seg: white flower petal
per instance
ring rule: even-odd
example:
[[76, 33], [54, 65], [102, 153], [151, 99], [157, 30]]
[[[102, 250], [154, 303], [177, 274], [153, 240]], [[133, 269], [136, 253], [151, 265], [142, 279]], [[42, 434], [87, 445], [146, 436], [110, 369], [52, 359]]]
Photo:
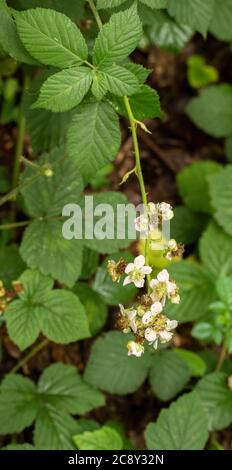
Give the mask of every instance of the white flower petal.
[[160, 271], [157, 276], [158, 281], [161, 282], [168, 282], [169, 280], [169, 274], [167, 270], [165, 269], [161, 271]]
[[126, 266], [125, 271], [125, 273], [128, 274], [132, 271], [133, 271], [134, 267], [135, 267], [134, 264], [135, 263], [130, 263]]
[[138, 288], [143, 288], [144, 286], [144, 284], [145, 282], [143, 278], [142, 279], [134, 281], [135, 286]]
[[158, 280], [156, 279], [152, 279], [150, 283], [150, 286], [153, 290], [154, 288], [158, 283]]
[[127, 345], [128, 352], [128, 356], [133, 355], [137, 357], [141, 357], [141, 356], [144, 352], [144, 348], [143, 346], [139, 344], [134, 341], [130, 341]]
[[168, 319], [166, 323], [167, 329], [167, 330], [171, 330], [177, 328], [178, 324], [179, 323], [175, 320], [170, 320]]
[[153, 315], [156, 315], [162, 312], [163, 308], [162, 304], [160, 303], [162, 302], [158, 302], [158, 301], [154, 303], [153, 303], [151, 307], [151, 311]]
[[144, 275], [149, 274], [152, 272], [152, 268], [149, 266], [145, 266], [141, 268], [141, 271]]
[[156, 331], [151, 328], [147, 328], [145, 331], [144, 335], [146, 340], [153, 343], [157, 339], [157, 335]]
[[167, 284], [167, 293], [170, 295], [176, 294], [175, 293], [177, 289], [177, 287], [175, 283], [173, 282], [168, 281]]
[[125, 309], [123, 305], [121, 304], [119, 304], [119, 307], [121, 315], [125, 316]]
[[153, 344], [153, 348], [156, 349], [158, 348], [158, 338]]
[[130, 310], [128, 313], [128, 318], [129, 320], [133, 320], [136, 316], [137, 315], [137, 311], [135, 310]]
[[145, 257], [142, 255], [137, 256], [134, 260], [134, 266], [139, 269], [140, 268], [142, 268], [144, 266], [145, 262]]
[[159, 335], [161, 342], [166, 342], [170, 341], [173, 335], [174, 334], [166, 330], [164, 330], [160, 332]]
[[123, 286], [125, 286], [131, 283], [132, 281], [130, 277], [131, 276], [128, 276], [124, 279]]
[[147, 311], [143, 316], [142, 319], [142, 323], [145, 325], [149, 323], [152, 318], [152, 314], [151, 311]]

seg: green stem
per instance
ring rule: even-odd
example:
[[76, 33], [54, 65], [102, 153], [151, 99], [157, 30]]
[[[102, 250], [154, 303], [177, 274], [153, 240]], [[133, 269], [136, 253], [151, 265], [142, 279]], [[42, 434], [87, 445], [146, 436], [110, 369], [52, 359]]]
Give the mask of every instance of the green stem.
[[9, 374], [15, 373], [21, 368], [33, 357], [42, 349], [49, 343], [49, 341], [48, 339], [44, 339], [42, 342], [36, 345], [30, 350], [28, 354], [27, 354], [10, 370]]
[[99, 29], [101, 29], [103, 25], [102, 21], [95, 5], [93, 0], [88, 0], [88, 2], [94, 16]]
[[226, 357], [227, 351], [225, 343], [224, 343], [221, 348], [220, 354], [219, 355], [218, 360], [215, 371], [220, 371], [221, 367], [223, 364]]
[[0, 231], [2, 230], [6, 230], [19, 227], [23, 227], [29, 225], [31, 222], [31, 220], [27, 220], [25, 221], [9, 223], [4, 224], [0, 225]]
[[0, 206], [1, 206], [6, 203], [6, 202], [14, 199], [21, 190], [25, 188], [31, 184], [40, 176], [41, 176], [41, 171], [40, 171], [34, 175], [30, 178], [26, 179], [23, 183], [20, 184], [9, 192], [10, 193], [5, 194], [1, 199], [0, 197]]

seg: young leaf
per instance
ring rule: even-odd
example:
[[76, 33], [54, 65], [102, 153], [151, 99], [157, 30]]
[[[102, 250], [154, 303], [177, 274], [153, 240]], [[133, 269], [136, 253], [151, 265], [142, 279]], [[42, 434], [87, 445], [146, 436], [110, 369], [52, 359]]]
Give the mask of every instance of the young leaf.
[[105, 405], [105, 400], [104, 395], [100, 392], [84, 382], [82, 378], [78, 375], [75, 367], [70, 365], [65, 365], [61, 363], [55, 363], [46, 368], [40, 377], [38, 384], [38, 393], [43, 399], [44, 403], [52, 405], [55, 409], [61, 409], [67, 413], [76, 414], [83, 414], [87, 413], [93, 409]]
[[20, 254], [30, 268], [37, 268], [45, 275], [50, 275], [55, 279], [63, 283], [69, 287], [73, 287], [81, 272], [82, 266], [82, 240], [66, 240], [62, 234], [62, 220], [46, 219], [42, 221], [38, 220], [34, 220], [25, 231], [23, 237], [20, 249]]
[[7, 375], [3, 380], [0, 387], [0, 411], [1, 415], [0, 426], [0, 434], [19, 433], [24, 429], [32, 424], [35, 419], [38, 409], [38, 404], [36, 396], [36, 388], [33, 382], [27, 378], [17, 375]]
[[101, 67], [100, 70], [104, 80], [105, 85], [108, 91], [118, 96], [133, 95], [131, 94], [135, 93], [139, 86], [139, 83], [135, 75], [125, 68], [121, 66], [115, 64], [107, 67]]
[[210, 274], [212, 278], [216, 280], [222, 274], [232, 275], [232, 238], [223, 231], [220, 228], [217, 224], [212, 222], [210, 223], [200, 239], [200, 255], [203, 262], [205, 266]]
[[24, 285], [24, 291], [20, 298], [12, 302], [7, 309], [5, 316], [8, 330], [11, 338], [18, 345], [21, 350], [27, 348], [30, 344], [34, 343], [41, 331], [52, 341], [65, 344], [89, 336], [89, 332], [87, 320], [84, 309], [78, 298], [73, 293], [63, 290], [51, 290], [51, 280], [43, 276], [36, 271], [27, 271], [18, 279]]
[[90, 68], [86, 67], [77, 67], [72, 69], [63, 70], [49, 77], [42, 86], [39, 98], [33, 106], [33, 109], [38, 108], [43, 108], [55, 112], [63, 112], [68, 111], [76, 106], [81, 102], [91, 86], [92, 78], [92, 72]]
[[1, 26], [0, 31], [0, 44], [4, 51], [7, 53], [17, 61], [29, 64], [36, 64], [36, 62], [28, 53], [21, 42], [17, 32], [15, 24], [11, 16], [11, 12], [7, 5], [5, 0], [0, 0], [0, 22]]
[[93, 53], [93, 61], [96, 66], [111, 65], [114, 63], [120, 62], [130, 55], [137, 45], [142, 36], [142, 25], [139, 18], [136, 5], [132, 5], [132, 7], [125, 11], [114, 14], [110, 19], [110, 21], [103, 26], [95, 42]]
[[78, 449], [83, 450], [123, 450], [123, 442], [121, 437], [119, 433], [115, 430], [108, 426], [104, 426], [97, 430], [90, 432], [87, 431], [82, 434], [77, 435], [73, 437], [73, 439]]
[[101, 296], [90, 287], [89, 287], [87, 283], [77, 283], [73, 290], [80, 300], [84, 306], [88, 320], [90, 330], [92, 336], [96, 335], [103, 327], [106, 321], [107, 317], [107, 308], [105, 303]]
[[[133, 114], [136, 120], [141, 120], [155, 118], [161, 118], [163, 115], [160, 106], [160, 102], [159, 97], [157, 92], [146, 85], [142, 85], [135, 94], [130, 95], [130, 103]], [[123, 99], [114, 99], [115, 103], [115, 107], [117, 111], [125, 117], [128, 118], [128, 114]]]
[[196, 162], [180, 171], [177, 176], [177, 183], [179, 191], [186, 205], [192, 210], [198, 212], [209, 213], [213, 212], [209, 191], [208, 177], [219, 172], [222, 167], [217, 162], [209, 161], [200, 161]]
[[230, 235], [232, 235], [232, 209], [231, 205], [232, 195], [232, 188], [231, 184], [232, 172], [232, 165], [228, 165], [219, 172], [209, 177], [208, 176], [209, 188], [212, 204], [215, 210], [214, 217], [220, 226]]
[[199, 97], [193, 98], [189, 103], [186, 109], [187, 114], [197, 127], [214, 137], [226, 137], [232, 134], [232, 86], [223, 84], [219, 85], [215, 85], [205, 89], [201, 92]]
[[207, 375], [199, 381], [195, 389], [198, 392], [208, 416], [209, 424], [209, 430], [212, 431], [223, 429], [227, 427], [231, 424], [232, 420], [232, 395], [231, 391], [228, 386], [227, 381], [227, 375], [222, 372], [214, 372], [214, 373]]
[[160, 400], [164, 401], [168, 401], [175, 397], [187, 384], [191, 376], [189, 367], [183, 359], [174, 352], [170, 351], [161, 351], [155, 355], [153, 359], [149, 377], [150, 382], [153, 390], [155, 394]]
[[93, 285], [93, 289], [99, 294], [106, 304], [111, 305], [117, 305], [121, 302], [123, 304], [134, 298], [137, 291], [134, 285], [130, 284], [126, 286], [123, 286], [123, 279], [126, 277], [123, 275], [119, 283], [114, 283], [111, 278], [108, 272], [107, 268], [108, 260], [112, 260], [117, 261], [121, 258], [125, 259], [127, 263], [133, 261], [133, 257], [130, 253], [124, 252], [122, 253], [114, 254], [106, 258], [101, 266], [97, 270], [95, 279]]
[[121, 139], [118, 118], [112, 107], [107, 102], [92, 102], [80, 106], [69, 130], [67, 140], [67, 150], [68, 154], [74, 161], [78, 167], [85, 181], [87, 183], [96, 172], [109, 162], [113, 160], [119, 148]]
[[231, 0], [224, 0], [220, 2], [215, 1], [214, 11], [209, 30], [218, 39], [222, 41], [232, 41], [232, 32], [231, 28], [232, 20], [232, 4]]
[[188, 261], [182, 261], [173, 264], [169, 267], [169, 271], [172, 278], [176, 280], [177, 284], [180, 288], [181, 301], [179, 305], [168, 304], [166, 308], [168, 317], [169, 316], [176, 319], [181, 322], [195, 321], [202, 317], [206, 314], [209, 305], [215, 298], [215, 288], [209, 273], [202, 267]]
[[205, 413], [199, 397], [196, 392], [192, 392], [181, 397], [167, 409], [162, 410], [156, 422], [148, 424], [145, 433], [145, 437], [148, 449], [155, 450], [199, 450], [203, 449], [208, 438], [208, 433], [207, 429], [208, 425], [207, 417]]
[[196, 377], [200, 377], [204, 375], [206, 371], [206, 366], [207, 368], [205, 361], [197, 354], [191, 351], [180, 348], [175, 348], [174, 351], [178, 356], [184, 360], [190, 370], [191, 376]]
[[197, 31], [199, 31], [205, 38], [213, 15], [214, 7], [214, 0], [204, 0], [204, 2], [201, 0], [168, 0], [168, 11], [171, 16], [174, 16], [178, 23], [182, 24], [186, 24]]
[[46, 65], [51, 65], [62, 69], [70, 67], [74, 65], [80, 65], [87, 59], [88, 51], [85, 41], [80, 31], [72, 21], [66, 16], [54, 10], [42, 8], [35, 8], [37, 9], [28, 10], [21, 12], [15, 12], [15, 18], [18, 33], [25, 47], [30, 54], [40, 62]]
[[130, 340], [130, 336], [121, 333], [116, 331], [111, 331], [104, 336], [97, 339], [93, 345], [90, 357], [86, 367], [84, 377], [86, 381], [102, 390], [121, 395], [132, 393], [138, 389], [145, 379], [150, 365], [150, 356], [146, 353], [141, 357], [139, 363], [135, 357], [128, 357], [127, 353], [126, 344]]

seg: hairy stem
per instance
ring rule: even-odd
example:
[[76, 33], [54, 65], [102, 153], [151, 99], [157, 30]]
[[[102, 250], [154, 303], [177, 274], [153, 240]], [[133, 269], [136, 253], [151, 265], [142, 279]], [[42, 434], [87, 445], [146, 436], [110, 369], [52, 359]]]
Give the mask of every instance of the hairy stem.
[[223, 364], [226, 357], [227, 352], [225, 343], [224, 343], [221, 348], [220, 355], [219, 353], [218, 361], [216, 367], [216, 369], [214, 370], [218, 371], [220, 370]]
[[33, 357], [49, 343], [49, 341], [48, 339], [44, 339], [42, 342], [34, 346], [15, 366], [10, 370], [9, 374], [15, 373], [21, 368]]
[[93, 0], [88, 0], [89, 5], [93, 14], [99, 29], [101, 29], [103, 25], [102, 21], [95, 5]]

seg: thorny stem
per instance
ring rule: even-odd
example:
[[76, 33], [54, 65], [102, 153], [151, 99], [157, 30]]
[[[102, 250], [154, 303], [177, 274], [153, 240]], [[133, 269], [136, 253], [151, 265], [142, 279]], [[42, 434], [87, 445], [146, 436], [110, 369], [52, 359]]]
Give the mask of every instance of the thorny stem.
[[42, 342], [34, 346], [15, 366], [11, 369], [9, 373], [11, 374], [15, 373], [22, 367], [33, 357], [49, 343], [49, 341], [48, 339], [44, 339]]
[[222, 344], [224, 345], [222, 345], [218, 360], [215, 370], [218, 371], [222, 368], [221, 367], [223, 364], [226, 357], [227, 352], [225, 343]]
[[[128, 97], [124, 95], [124, 101], [130, 123], [132, 135], [135, 154], [136, 169], [135, 171], [139, 181], [142, 199], [144, 205], [146, 208], [148, 203], [144, 180], [141, 165], [140, 152], [137, 134], [137, 125], [138, 121], [134, 117], [130, 104]], [[101, 30], [103, 24], [99, 14], [93, 0], [88, 0], [89, 5], [91, 9], [97, 23], [99, 30]], [[146, 265], [149, 265], [149, 249], [150, 243], [148, 238], [145, 243], [145, 253]], [[149, 288], [150, 276], [151, 275], [147, 275], [148, 286]]]

